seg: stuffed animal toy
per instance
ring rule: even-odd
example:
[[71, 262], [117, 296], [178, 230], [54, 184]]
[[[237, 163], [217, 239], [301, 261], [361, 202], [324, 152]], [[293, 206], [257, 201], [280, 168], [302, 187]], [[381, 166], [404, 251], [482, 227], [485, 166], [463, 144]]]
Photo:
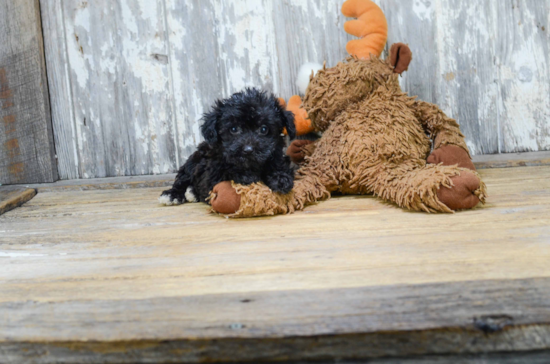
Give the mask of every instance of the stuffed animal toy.
[[263, 184], [241, 185], [228, 181], [216, 185], [211, 196], [212, 210], [234, 217], [247, 217], [291, 213], [317, 201], [328, 199], [334, 191], [343, 194], [373, 194], [406, 209], [429, 212], [451, 212], [474, 207], [486, 199], [486, 187], [476, 172], [463, 136], [456, 121], [448, 117], [435, 105], [410, 97], [401, 90], [397, 77], [408, 68], [413, 55], [407, 45], [399, 43], [391, 46], [389, 57], [384, 61], [379, 58], [386, 42], [387, 22], [381, 9], [370, 0], [347, 0], [342, 7], [342, 14], [358, 19], [345, 22], [345, 31], [362, 39], [350, 41], [346, 47], [351, 57], [331, 68], [323, 68], [311, 77], [303, 102], [296, 96], [290, 99], [287, 109], [294, 112], [298, 131], [303, 133], [312, 129], [322, 133], [321, 139], [311, 144], [306, 141], [294, 141], [287, 150], [293, 161], [303, 162], [297, 171], [293, 191], [286, 195], [275, 193]]

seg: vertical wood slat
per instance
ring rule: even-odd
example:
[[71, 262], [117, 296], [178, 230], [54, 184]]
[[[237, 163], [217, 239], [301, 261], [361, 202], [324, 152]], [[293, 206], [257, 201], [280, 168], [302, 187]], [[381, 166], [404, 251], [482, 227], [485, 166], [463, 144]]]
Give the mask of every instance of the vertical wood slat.
[[49, 88], [56, 152], [58, 156], [59, 174], [59, 179], [77, 179], [81, 177], [79, 170], [79, 156], [77, 152], [77, 134], [74, 115], [74, 107], [70, 85], [70, 65], [68, 61], [67, 46], [65, 39], [64, 24], [64, 17], [62, 7], [62, 0], [51, 0], [41, 2], [41, 13], [48, 16], [42, 16], [42, 23], [44, 35], [44, 44], [46, 56], [46, 62], [49, 78]]
[[[73, 179], [77, 173], [80, 178], [168, 173], [174, 171], [176, 166], [172, 103], [167, 35], [165, 28], [163, 1], [60, 1], [56, 4], [44, 1], [43, 16], [49, 27], [47, 56], [52, 78], [65, 79], [68, 89], [55, 89], [57, 102], [61, 97], [70, 97], [72, 105], [64, 99], [59, 103], [54, 103], [54, 123], [58, 145], [63, 145], [59, 152], [61, 176]], [[64, 40], [66, 48], [54, 44]], [[64, 21], [57, 21], [60, 13]], [[66, 110], [74, 109], [74, 116]]]
[[[341, 0], [258, 0], [238, 0], [229, 2], [221, 0], [126, 0], [90, 2], [78, 0], [42, 0], [44, 24], [53, 24], [46, 35], [50, 83], [55, 79], [64, 86], [52, 91], [54, 123], [61, 177], [65, 178], [164, 173], [173, 171], [189, 156], [200, 141], [199, 119], [216, 98], [223, 97], [245, 86], [262, 87], [286, 98], [296, 93], [295, 80], [298, 69], [305, 62], [326, 62], [329, 67], [346, 57], [345, 42], [351, 38], [342, 30], [345, 19], [340, 13]], [[404, 89], [423, 100], [436, 103], [460, 123], [473, 154], [545, 150], [550, 149], [549, 110], [549, 3], [536, 0], [516, 0], [503, 2], [468, 0], [401, 1], [395, 0], [374, 0], [385, 10], [390, 28], [388, 44], [404, 42], [410, 45], [414, 55], [413, 63], [401, 80]], [[65, 44], [56, 47], [53, 43], [65, 40]]]
[[58, 178], [53, 141], [42, 35], [38, 0], [0, 0], [0, 184], [52, 182]]
[[550, 2], [534, 0], [514, 0], [503, 2], [499, 1], [494, 2], [495, 10], [495, 17], [499, 20], [498, 36], [496, 40], [498, 69], [499, 69], [499, 110], [501, 148], [502, 152], [518, 152], [546, 150], [550, 150]]

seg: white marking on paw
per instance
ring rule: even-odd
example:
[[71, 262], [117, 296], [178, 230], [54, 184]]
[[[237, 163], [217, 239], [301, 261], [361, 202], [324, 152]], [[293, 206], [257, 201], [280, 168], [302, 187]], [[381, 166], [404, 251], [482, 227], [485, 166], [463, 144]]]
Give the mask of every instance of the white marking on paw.
[[189, 186], [186, 191], [185, 193], [185, 197], [188, 202], [199, 202], [194, 194], [191, 186]]
[[158, 198], [158, 202], [162, 205], [169, 206], [174, 204], [173, 202], [168, 195], [162, 195]]

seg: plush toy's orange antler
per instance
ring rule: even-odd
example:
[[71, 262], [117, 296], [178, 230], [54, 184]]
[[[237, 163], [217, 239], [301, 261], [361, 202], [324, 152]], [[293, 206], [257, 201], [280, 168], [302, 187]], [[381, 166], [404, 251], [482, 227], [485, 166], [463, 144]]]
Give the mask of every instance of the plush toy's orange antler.
[[355, 20], [347, 21], [344, 25], [345, 30], [348, 34], [363, 38], [358, 40], [352, 40], [347, 43], [346, 49], [350, 55], [355, 56], [361, 59], [367, 59], [372, 54], [377, 56], [381, 55], [387, 40], [388, 27], [386, 18], [382, 10], [375, 3], [370, 0], [346, 0], [342, 7], [342, 12], [344, 16], [358, 18]]

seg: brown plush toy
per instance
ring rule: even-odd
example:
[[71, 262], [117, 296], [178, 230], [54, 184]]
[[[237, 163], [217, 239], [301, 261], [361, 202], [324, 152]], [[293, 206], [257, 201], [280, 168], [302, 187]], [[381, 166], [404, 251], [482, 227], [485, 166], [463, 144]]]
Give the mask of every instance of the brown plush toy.
[[[472, 208], [485, 201], [486, 187], [476, 172], [463, 136], [456, 121], [448, 117], [435, 105], [417, 100], [402, 91], [398, 81], [399, 74], [407, 69], [412, 57], [410, 49], [405, 44], [393, 44], [386, 62], [379, 58], [386, 39], [387, 27], [383, 12], [371, 0], [347, 0], [341, 9], [344, 15], [359, 18], [345, 24], [346, 31], [361, 38], [347, 47], [352, 56], [334, 67], [321, 69], [310, 81], [300, 111], [302, 118], [310, 121], [315, 130], [324, 133], [317, 142], [293, 141], [287, 152], [294, 161], [303, 163], [297, 172], [293, 191], [286, 195], [274, 193], [262, 184], [238, 185], [228, 181], [214, 186], [211, 202], [213, 210], [234, 217], [247, 217], [289, 213], [303, 209], [306, 205], [329, 198], [332, 192], [347, 194], [373, 194], [410, 210], [430, 212], [448, 212]], [[434, 151], [430, 154], [432, 143]]]

